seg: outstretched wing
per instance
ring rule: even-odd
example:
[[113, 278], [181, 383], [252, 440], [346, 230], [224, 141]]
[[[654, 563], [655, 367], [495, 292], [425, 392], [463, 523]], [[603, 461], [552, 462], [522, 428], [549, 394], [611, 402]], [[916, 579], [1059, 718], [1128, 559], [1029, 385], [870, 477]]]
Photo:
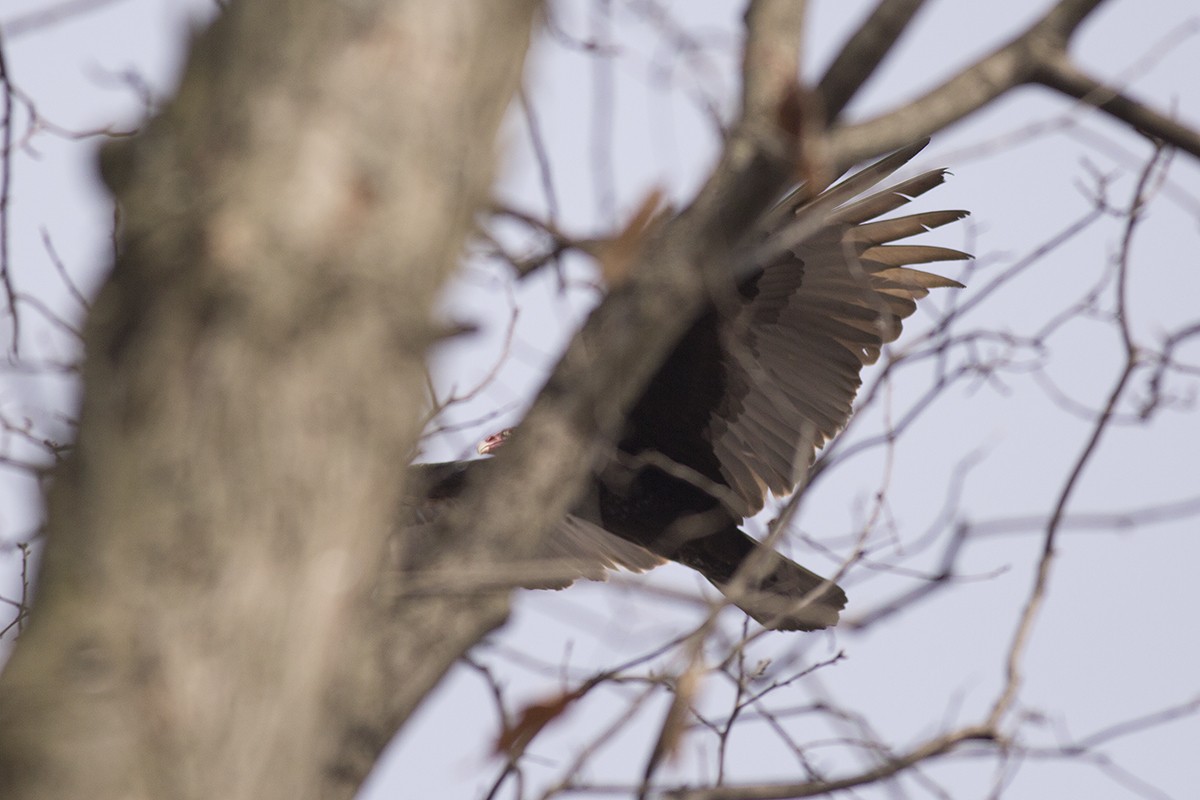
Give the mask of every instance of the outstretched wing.
[[720, 317], [721, 353], [725, 393], [709, 422], [709, 436], [722, 476], [746, 505], [738, 510], [748, 515], [761, 509], [767, 489], [781, 495], [794, 490], [800, 470], [810, 465], [816, 451], [846, 424], [861, 380], [861, 368], [878, 360], [883, 345], [898, 338], [902, 323], [931, 288], [961, 286], [955, 281], [916, 269], [910, 265], [970, 258], [967, 254], [947, 248], [893, 243], [965, 217], [967, 211], [935, 211], [882, 220], [875, 220], [943, 182], [946, 172], [937, 169], [860, 199], [853, 199], [904, 164], [923, 147], [924, 142], [892, 155], [806, 202], [778, 207], [766, 218], [771, 226], [757, 255], [764, 267], [742, 287], [743, 303], [731, 314]]

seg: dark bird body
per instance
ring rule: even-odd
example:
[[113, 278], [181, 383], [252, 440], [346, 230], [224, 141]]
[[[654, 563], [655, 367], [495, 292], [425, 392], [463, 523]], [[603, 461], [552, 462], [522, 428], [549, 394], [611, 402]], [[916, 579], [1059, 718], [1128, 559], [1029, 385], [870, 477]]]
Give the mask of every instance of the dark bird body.
[[[822, 445], [847, 423], [863, 366], [874, 362], [930, 288], [959, 285], [953, 281], [908, 267], [912, 264], [965, 259], [967, 254], [941, 247], [889, 244], [964, 217], [965, 211], [936, 211], [878, 220], [944, 180], [944, 170], [934, 170], [864, 197], [859, 197], [923, 149], [924, 141], [888, 157], [810, 199], [798, 190], [767, 213], [747, 255], [754, 269], [724, 296], [714, 296], [664, 361], [628, 415], [613, 457], [598, 467], [574, 509], [547, 541], [545, 556], [575, 564], [571, 577], [601, 578], [613, 566], [643, 571], [668, 558], [699, 571], [760, 623], [778, 629], [811, 630], [835, 625], [847, 598], [841, 588], [757, 542], [739, 529], [744, 518], [761, 510], [768, 490], [780, 496], [792, 491]], [[426, 497], [447, 500], [457, 496], [469, 473], [487, 470], [487, 460], [415, 466], [429, 487]], [[503, 440], [493, 436], [486, 450]]]

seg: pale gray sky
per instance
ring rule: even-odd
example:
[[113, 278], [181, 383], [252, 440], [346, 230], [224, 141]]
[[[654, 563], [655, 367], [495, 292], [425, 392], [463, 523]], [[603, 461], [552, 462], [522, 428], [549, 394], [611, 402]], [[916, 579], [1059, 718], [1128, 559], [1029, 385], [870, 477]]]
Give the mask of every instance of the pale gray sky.
[[[951, 530], [936, 526], [951, 485], [963, 481], [955, 521], [977, 524], [1022, 516], [1044, 521], [1121, 365], [1110, 287], [1099, 294], [1098, 311], [1057, 328], [1040, 351], [985, 340], [981, 353], [1025, 365], [952, 386], [899, 439], [888, 460], [880, 449], [849, 460], [823, 478], [800, 509], [799, 530], [830, 550], [819, 554], [797, 537], [790, 552], [813, 568], [832, 572], [877, 510], [874, 562], [912, 570], [855, 565], [845, 579], [851, 621], [917, 585], [940, 557]], [[1022, 742], [1050, 746], [1200, 696], [1200, 641], [1194, 616], [1200, 605], [1200, 525], [1192, 516], [1114, 530], [1111, 524], [1069, 530], [1061, 539], [1049, 594], [1024, 665]], [[686, 58], [644, 11], [618, 0], [609, 35], [616, 44], [609, 161], [595, 119], [610, 112], [595, 96], [594, 60], [570, 48], [542, 42], [529, 66], [529, 91], [548, 147], [563, 229], [584, 234], [604, 230], [610, 184], [620, 220], [655, 186], [684, 202], [716, 152], [711, 113], [727, 113], [735, 96], [740, 1], [663, 3], [702, 51]], [[1003, 657], [1032, 579], [1040, 541], [1036, 525], [970, 541], [958, 565], [964, 581], [864, 632], [764, 636], [750, 652], [779, 676], [844, 650], [847, 659], [772, 696], [776, 708], [802, 708], [817, 699], [843, 706], [896, 750], [983, 712], [1001, 684]], [[974, 267], [949, 267], [968, 287], [955, 297], [940, 292], [897, 345], [900, 352], [917, 342], [939, 309], [967, 302], [1004, 271], [1087, 213], [1096, 172], [1109, 177], [1109, 202], [1126, 204], [1150, 147], [1118, 124], [1039, 89], [1026, 89], [936, 137], [918, 167], [949, 166], [955, 176], [921, 201], [921, 209], [970, 208], [971, 220], [929, 238], [977, 254]], [[26, 14], [47, 7], [45, 0], [9, 1], [0, 13], [6, 36], [9, 75], [48, 121], [72, 131], [131, 125], [140, 103], [126, 76], [135, 74], [159, 100], [169, 94], [189, 13], [205, 14], [211, 3], [119, 0], [68, 20], [32, 27]], [[695, 575], [671, 566], [654, 573], [552, 593], [522, 593], [511, 623], [476, 652], [502, 678], [511, 703], [540, 698], [686, 630], [703, 609], [647, 592], [644, 587], [701, 592]], [[72, 139], [43, 129], [13, 159], [10, 260], [19, 287], [75, 321], [80, 311], [51, 266], [42, 229], [75, 281], [90, 292], [105, 269], [111, 212], [90, 167], [95, 138]], [[1118, 513], [1200, 498], [1200, 380], [1175, 376], [1164, 387], [1180, 401], [1140, 423], [1129, 418], [1148, 389], [1144, 371], [1078, 486], [1070, 513]], [[1187, 0], [1112, 0], [1083, 28], [1073, 52], [1087, 68], [1154, 104], [1200, 124], [1200, 18]], [[395, 743], [363, 794], [364, 798], [477, 797], [501, 767], [486, 755], [496, 722], [490, 693], [474, 671], [458, 666]], [[1200, 318], [1200, 165], [1179, 154], [1135, 238], [1131, 262], [1129, 325], [1140, 344], [1156, 348], [1166, 333]], [[563, 298], [549, 273], [513, 291], [520, 312], [512, 344], [495, 381], [453, 416], [476, 424], [427, 443], [427, 458], [457, 457], [481, 435], [515, 421], [569, 331], [594, 300], [585, 266], [571, 262], [572, 290]], [[1200, 720], [1194, 715], [1101, 747], [1130, 778], [1077, 762], [1029, 759], [1009, 765], [1012, 797], [1192, 797], [1200, 780]], [[933, 1], [852, 111], [865, 116], [911, 96], [1012, 35], [1051, 4], [1026, 0], [1000, 4]], [[1044, 257], [974, 310], [962, 328], [1031, 338], [1102, 279], [1120, 245], [1123, 221], [1112, 214]], [[443, 353], [437, 364], [443, 390], [473, 388], [504, 353], [509, 288], [493, 265], [474, 262], [447, 301], [448, 313], [485, 325], [485, 334]], [[589, 697], [536, 742], [526, 790], [559, 777], [575, 753], [644, 690], [631, 684]], [[0, 371], [0, 409], [8, 419], [32, 418], [40, 432], [65, 436], [73, 386], [62, 378], [35, 378]], [[770, 727], [750, 721], [730, 741], [727, 778], [747, 781], [798, 777], [804, 772]], [[601, 749], [584, 774], [601, 783], [637, 781], [667, 701], [657, 692], [631, 728]], [[506, 132], [512, 155], [499, 193], [514, 206], [545, 213], [524, 123], [515, 114]], [[859, 440], [905, 414], [929, 384], [931, 372], [922, 366], [902, 370], [850, 433]], [[16, 542], [36, 528], [40, 516], [31, 479], [0, 466], [0, 543]], [[814, 2], [808, 64], [820, 68], [869, 2]], [[860, 764], [831, 738], [865, 735], [852, 725], [834, 728], [801, 713], [785, 721], [798, 742], [826, 742], [809, 755], [833, 775]], [[988, 796], [996, 775], [993, 759], [953, 757], [925, 772], [956, 799]], [[25, 356], [59, 361], [72, 358], [74, 341], [52, 325], [26, 313]], [[715, 739], [699, 733], [663, 777], [711, 779]], [[561, 2], [559, 22], [574, 37], [598, 31], [583, 2]], [[702, 686], [701, 705], [716, 717], [729, 702], [729, 684], [714, 676]], [[15, 596], [15, 551], [0, 549], [0, 596]], [[914, 797], [936, 796], [910, 777], [899, 785]], [[10, 438], [3, 454], [27, 458], [32, 451]], [[1195, 341], [1176, 356], [1200, 364]], [[730, 610], [726, 628], [736, 636], [742, 617]], [[612, 163], [611, 177], [598, 177], [597, 162]], [[888, 501], [879, 511], [873, 497], [883, 487]]]

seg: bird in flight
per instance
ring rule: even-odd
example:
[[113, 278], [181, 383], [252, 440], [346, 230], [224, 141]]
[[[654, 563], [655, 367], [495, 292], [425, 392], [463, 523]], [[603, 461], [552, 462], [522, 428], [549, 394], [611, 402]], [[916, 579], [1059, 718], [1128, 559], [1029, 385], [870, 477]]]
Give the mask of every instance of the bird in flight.
[[[842, 588], [760, 543], [740, 529], [744, 519], [762, 510], [768, 491], [780, 497], [794, 491], [819, 449], [848, 422], [863, 367], [876, 362], [883, 346], [899, 337], [902, 323], [930, 289], [962, 285], [912, 265], [968, 259], [968, 254], [944, 247], [897, 242], [966, 217], [967, 211], [947, 210], [883, 217], [943, 182], [947, 171], [939, 168], [881, 189], [875, 189], [926, 146], [928, 139], [894, 153], [815, 195], [801, 187], [779, 201], [760, 221], [746, 257], [754, 261], [729, 297], [713, 296], [656, 372], [627, 416], [612, 453], [596, 466], [579, 500], [546, 540], [542, 557], [570, 565], [570, 579], [546, 582], [548, 586], [565, 586], [576, 577], [601, 579], [614, 567], [643, 572], [669, 559], [697, 570], [751, 617], [770, 629], [809, 631], [834, 626], [847, 600]], [[490, 459], [413, 465], [422, 494], [409, 503], [421, 516], [458, 495], [471, 476], [488, 470]], [[481, 442], [480, 453], [492, 453], [509, 437], [506, 430]]]

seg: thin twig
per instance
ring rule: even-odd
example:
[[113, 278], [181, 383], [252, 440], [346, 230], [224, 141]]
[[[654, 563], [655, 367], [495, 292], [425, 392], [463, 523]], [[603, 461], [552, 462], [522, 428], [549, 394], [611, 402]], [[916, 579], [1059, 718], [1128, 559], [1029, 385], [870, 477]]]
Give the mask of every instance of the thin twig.
[[1134, 233], [1142, 218], [1147, 188], [1166, 152], [1160, 147], [1142, 171], [1129, 206], [1127, 221], [1118, 260], [1117, 315], [1126, 354], [1125, 363], [1109, 394], [1103, 410], [1096, 419], [1090, 436], [1075, 462], [1061, 490], [1046, 526], [1034, 583], [1018, 622], [1008, 653], [1005, 669], [1005, 686], [989, 714], [989, 723], [995, 727], [1011, 708], [1022, 685], [1020, 666], [1037, 617], [1047, 593], [1057, 540], [1068, 504], [1085, 469], [1098, 449], [1101, 440], [1133, 374], [1139, 365], [1138, 355], [1130, 330], [1125, 288], [1127, 284], [1129, 257]]

